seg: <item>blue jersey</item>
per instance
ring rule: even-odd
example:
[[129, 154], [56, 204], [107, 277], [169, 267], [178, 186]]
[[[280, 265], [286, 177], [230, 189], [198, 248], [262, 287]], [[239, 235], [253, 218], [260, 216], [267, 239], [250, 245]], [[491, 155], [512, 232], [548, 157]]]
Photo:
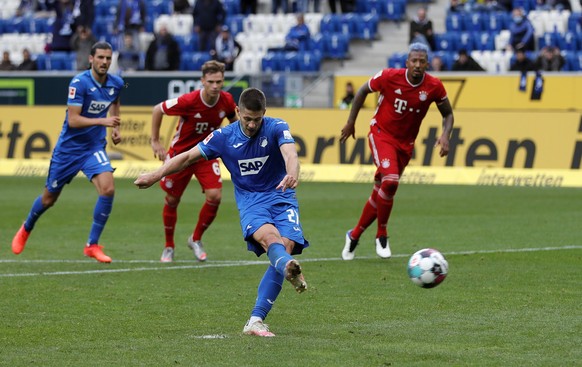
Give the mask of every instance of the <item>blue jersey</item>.
[[[206, 159], [211, 159], [220, 157], [229, 171], [237, 193], [274, 192], [277, 186], [286, 174], [286, 166], [280, 149], [280, 145], [289, 143], [294, 144], [294, 140], [285, 121], [264, 116], [262, 126], [255, 136], [249, 137], [244, 134], [239, 120], [213, 132], [202, 142], [198, 144], [199, 150]], [[295, 195], [293, 189], [286, 189], [288, 193]]]
[[[120, 77], [108, 74], [104, 85], [102, 85], [93, 78], [91, 70], [87, 70], [75, 76], [71, 81], [69, 85], [68, 100], [67, 106], [80, 106], [82, 109], [81, 116], [89, 118], [102, 118], [106, 117], [112, 102], [117, 100], [124, 84], [123, 80]], [[97, 147], [104, 147], [106, 144], [106, 126], [93, 126], [81, 128], [73, 128], [69, 126], [68, 116], [67, 112], [59, 139], [55, 146], [55, 152], [66, 154], [73, 153], [83, 153], [91, 150]]]

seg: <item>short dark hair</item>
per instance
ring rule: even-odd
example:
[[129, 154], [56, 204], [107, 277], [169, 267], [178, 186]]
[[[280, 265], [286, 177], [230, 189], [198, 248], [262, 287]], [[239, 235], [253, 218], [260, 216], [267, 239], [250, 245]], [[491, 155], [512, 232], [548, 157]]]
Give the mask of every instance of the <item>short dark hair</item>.
[[103, 41], [99, 41], [92, 46], [90, 54], [92, 56], [96, 55], [95, 54], [97, 49], [112, 50], [112, 47], [110, 43]]
[[254, 88], [246, 88], [241, 94], [239, 100], [239, 108], [248, 110], [253, 111], [266, 111], [266, 98], [264, 94], [261, 90]]

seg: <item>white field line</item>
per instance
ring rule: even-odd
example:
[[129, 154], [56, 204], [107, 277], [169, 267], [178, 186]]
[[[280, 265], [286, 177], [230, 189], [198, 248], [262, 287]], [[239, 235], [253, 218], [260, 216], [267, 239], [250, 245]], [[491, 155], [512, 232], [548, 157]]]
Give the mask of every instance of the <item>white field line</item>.
[[[210, 261], [203, 263], [194, 260], [176, 261], [172, 264], [182, 263], [189, 265], [160, 265], [159, 260], [113, 260], [112, 264], [158, 264], [158, 266], [152, 267], [144, 267], [71, 271], [32, 272], [22, 273], [10, 273], [0, 274], [0, 278], [17, 277], [51, 276], [60, 275], [73, 275], [96, 274], [148, 271], [181, 270], [187, 269], [216, 268], [259, 265], [266, 265], [269, 261]], [[549, 251], [557, 251], [577, 249], [582, 249], [581, 245], [571, 245], [569, 246], [530, 248], [487, 250], [444, 252], [446, 257], [461, 255], [475, 255], [505, 253], [536, 252]], [[51, 263], [96, 263], [92, 260], [20, 260], [0, 259], [0, 264], [5, 263], [14, 263], [25, 264], [36, 263], [40, 264]], [[302, 262], [313, 262], [344, 261], [337, 257], [332, 258], [305, 258], [299, 260]], [[394, 254], [392, 258], [402, 258], [410, 256], [412, 254]], [[377, 259], [377, 256], [363, 256], [356, 258], [361, 260], [372, 259]]]

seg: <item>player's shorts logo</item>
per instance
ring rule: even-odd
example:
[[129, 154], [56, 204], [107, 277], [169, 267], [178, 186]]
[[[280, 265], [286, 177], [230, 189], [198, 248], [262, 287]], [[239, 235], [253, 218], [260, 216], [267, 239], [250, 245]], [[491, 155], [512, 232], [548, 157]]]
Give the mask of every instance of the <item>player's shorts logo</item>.
[[268, 160], [269, 156], [259, 157], [251, 159], [243, 160], [239, 160], [238, 162], [241, 175], [242, 176], [250, 175], [254, 175], [259, 173], [263, 167], [266, 161]]

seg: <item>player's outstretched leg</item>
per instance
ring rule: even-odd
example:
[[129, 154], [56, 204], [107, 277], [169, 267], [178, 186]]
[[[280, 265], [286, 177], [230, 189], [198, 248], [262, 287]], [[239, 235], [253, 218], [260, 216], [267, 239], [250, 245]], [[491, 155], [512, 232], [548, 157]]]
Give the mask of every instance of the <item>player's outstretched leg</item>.
[[84, 255], [88, 257], [94, 258], [98, 261], [104, 263], [110, 263], [112, 260], [109, 256], [105, 255], [103, 251], [102, 252], [103, 246], [97, 244], [93, 244], [91, 245], [87, 244], [84, 250]]
[[270, 245], [267, 252], [271, 265], [276, 269], [278, 273], [283, 275], [294, 287], [299, 294], [307, 289], [307, 285], [304, 278], [300, 264], [291, 255], [287, 253], [283, 244], [275, 243]]
[[258, 287], [258, 291], [256, 301], [250, 317], [243, 329], [243, 334], [265, 337], [270, 337], [275, 336], [264, 322], [268, 314], [272, 308], [281, 290], [284, 279], [283, 275], [278, 273], [276, 269], [270, 265], [266, 271]]
[[201, 241], [199, 240], [194, 241], [192, 236], [191, 235], [188, 239], [188, 247], [193, 251], [194, 255], [198, 261], [204, 261], [207, 259], [207, 255], [204, 249], [204, 247]]

